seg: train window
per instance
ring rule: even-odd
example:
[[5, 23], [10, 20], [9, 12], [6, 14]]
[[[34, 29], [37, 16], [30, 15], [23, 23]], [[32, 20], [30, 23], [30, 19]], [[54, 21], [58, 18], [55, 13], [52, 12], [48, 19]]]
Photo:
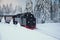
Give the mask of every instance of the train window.
[[28, 17], [28, 14], [27, 15]]
[[32, 22], [35, 23], [35, 21]]
[[15, 18], [15, 21], [18, 21], [19, 19], [20, 18]]
[[32, 20], [31, 18], [30, 20]]
[[26, 20], [27, 19], [23, 18], [23, 25], [26, 25]]
[[31, 16], [32, 18], [32, 15]]
[[30, 23], [29, 20], [28, 23]]

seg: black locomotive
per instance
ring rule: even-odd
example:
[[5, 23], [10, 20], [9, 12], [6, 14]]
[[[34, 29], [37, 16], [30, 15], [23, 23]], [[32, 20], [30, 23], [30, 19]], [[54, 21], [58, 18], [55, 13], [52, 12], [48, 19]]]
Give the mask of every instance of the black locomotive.
[[30, 29], [35, 29], [36, 27], [36, 19], [33, 14], [29, 13], [31, 12], [25, 12], [27, 13], [23, 13], [15, 15], [4, 15], [0, 16], [0, 18], [1, 20], [3, 16], [5, 20], [5, 23], [10, 23], [11, 19], [13, 19], [13, 24], [17, 25], [18, 23], [22, 26]]
[[30, 29], [35, 29], [36, 27], [36, 19], [33, 14], [32, 14], [29, 12], [25, 13], [19, 14], [13, 16], [13, 24], [21, 23], [20, 24], [20, 25]]

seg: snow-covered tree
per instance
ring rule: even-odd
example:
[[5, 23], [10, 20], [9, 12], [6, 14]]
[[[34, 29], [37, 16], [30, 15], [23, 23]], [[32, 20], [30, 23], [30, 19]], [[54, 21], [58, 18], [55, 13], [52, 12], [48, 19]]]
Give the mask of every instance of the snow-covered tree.
[[6, 15], [9, 14], [10, 14], [11, 11], [8, 4], [7, 3], [5, 11]]
[[31, 0], [27, 0], [26, 3], [26, 12], [33, 12], [33, 2]]
[[54, 22], [58, 22], [59, 20], [59, 0], [55, 0], [53, 3], [52, 8], [53, 11], [52, 16]]
[[5, 5], [3, 3], [3, 8], [2, 8], [4, 15], [10, 15], [13, 10], [12, 5], [12, 4], [7, 5], [9, 4]]
[[35, 15], [37, 19], [38, 17], [37, 21], [39, 18], [42, 22], [42, 19], [44, 21], [48, 21], [52, 19], [50, 19], [51, 15], [51, 12], [50, 14], [51, 8], [50, 10], [51, 6], [51, 0], [36, 0], [36, 4], [34, 9], [35, 13], [34, 15]]
[[3, 13], [2, 8], [0, 5], [0, 23], [1, 21]]
[[22, 12], [22, 6], [21, 8], [18, 4], [18, 7], [17, 4], [14, 10], [15, 13], [17, 14], [21, 14]]
[[5, 13], [6, 6], [3, 4], [2, 7], [3, 13]]
[[37, 23], [42, 21], [41, 20], [43, 17], [44, 19], [44, 12], [43, 14], [44, 10], [43, 12], [44, 9], [43, 0], [35, 0], [36, 4], [34, 8], [34, 14], [37, 20]]
[[59, 23], [60, 21], [60, 0], [59, 1], [58, 7], [59, 6], [58, 11], [59, 15], [58, 13], [59, 17]]
[[0, 5], [0, 15], [3, 15], [2, 7]]
[[18, 8], [17, 9], [19, 13], [22, 13], [22, 7], [18, 6]]
[[50, 0], [44, 0], [43, 2], [44, 8], [44, 12], [45, 16], [44, 14], [45, 18], [45, 22], [46, 21], [50, 22], [51, 20], [51, 7], [52, 3], [51, 5], [52, 1]]

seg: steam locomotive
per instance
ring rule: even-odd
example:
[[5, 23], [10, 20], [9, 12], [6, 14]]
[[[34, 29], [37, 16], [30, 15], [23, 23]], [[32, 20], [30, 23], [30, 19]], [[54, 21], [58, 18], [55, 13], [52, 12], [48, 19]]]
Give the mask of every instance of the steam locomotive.
[[19, 14], [13, 16], [13, 24], [21, 23], [20, 24], [20, 25], [30, 29], [35, 29], [36, 27], [36, 19], [33, 14], [32, 14], [29, 12], [25, 13]]
[[10, 23], [11, 19], [13, 19], [13, 24], [17, 25], [19, 22], [20, 25], [29, 29], [35, 29], [36, 27], [36, 19], [33, 14], [29, 13], [31, 12], [27, 12], [25, 13], [14, 15], [10, 15], [6, 16], [8, 15], [4, 16], [5, 20], [6, 23]]

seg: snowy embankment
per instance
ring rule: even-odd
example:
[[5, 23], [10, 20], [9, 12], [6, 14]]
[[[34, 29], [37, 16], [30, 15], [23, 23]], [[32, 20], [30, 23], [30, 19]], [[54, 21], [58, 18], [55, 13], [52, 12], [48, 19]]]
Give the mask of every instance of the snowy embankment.
[[38, 24], [36, 25], [38, 29], [45, 33], [46, 34], [55, 38], [59, 39], [60, 40], [60, 23], [46, 23], [42, 24]]
[[19, 24], [17, 25], [13, 25], [12, 23], [8, 24], [2, 22], [1, 24], [0, 22], [0, 40], [59, 40], [55, 38], [45, 34], [44, 33], [33, 30], [28, 29], [20, 26]]

